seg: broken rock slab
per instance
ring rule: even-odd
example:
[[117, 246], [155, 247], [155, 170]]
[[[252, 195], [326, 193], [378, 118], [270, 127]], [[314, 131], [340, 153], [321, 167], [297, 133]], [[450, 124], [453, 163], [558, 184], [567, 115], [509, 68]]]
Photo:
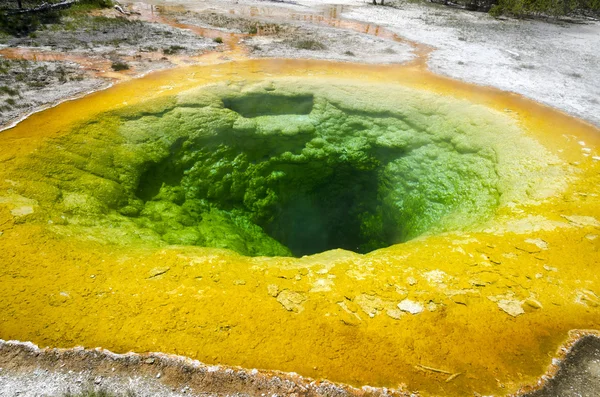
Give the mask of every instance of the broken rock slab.
[[414, 315], [420, 313], [424, 311], [424, 307], [419, 303], [408, 299], [405, 299], [402, 301], [397, 305], [399, 309], [405, 312], [407, 312]]

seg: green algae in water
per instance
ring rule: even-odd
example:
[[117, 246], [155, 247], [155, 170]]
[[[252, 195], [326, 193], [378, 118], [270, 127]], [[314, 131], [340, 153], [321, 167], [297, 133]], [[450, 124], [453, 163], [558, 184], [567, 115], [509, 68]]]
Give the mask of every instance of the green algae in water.
[[524, 136], [508, 117], [459, 101], [398, 87], [366, 86], [353, 83], [329, 83], [283, 79], [247, 85], [213, 85], [106, 114], [75, 127], [70, 134], [53, 140], [22, 163], [16, 172], [21, 175], [20, 194], [39, 201], [49, 222], [77, 233], [110, 242], [190, 245], [230, 249], [251, 256], [300, 256], [340, 248], [365, 253], [426, 234], [468, 229], [491, 218], [498, 207], [526, 201], [561, 179], [560, 169], [542, 146]]

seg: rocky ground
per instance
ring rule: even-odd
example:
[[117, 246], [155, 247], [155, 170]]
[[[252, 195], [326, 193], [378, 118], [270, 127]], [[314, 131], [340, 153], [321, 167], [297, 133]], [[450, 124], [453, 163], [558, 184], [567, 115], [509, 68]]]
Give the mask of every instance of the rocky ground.
[[73, 13], [63, 17], [61, 23], [49, 24], [27, 36], [17, 37], [0, 33], [0, 125], [5, 125], [25, 115], [49, 105], [109, 86], [112, 82], [142, 75], [150, 71], [172, 67], [183, 62], [192, 62], [190, 57], [215, 49], [218, 45], [214, 40], [201, 37], [189, 31], [175, 28], [163, 24], [140, 21], [133, 16], [126, 16], [111, 8], [90, 13]]
[[[594, 123], [600, 126], [600, 80], [595, 77], [600, 71], [600, 55], [595, 49], [600, 46], [600, 22], [592, 20], [581, 20], [576, 22], [531, 20], [496, 19], [484, 13], [472, 12], [431, 3], [395, 0], [386, 2], [387, 6], [373, 6], [371, 2], [358, 0], [306, 0], [275, 2], [251, 0], [239, 0], [235, 2], [218, 2], [210, 0], [199, 4], [190, 0], [179, 0], [188, 10], [240, 16], [266, 22], [295, 27], [298, 35], [322, 43], [324, 47], [311, 51], [297, 51], [286, 37], [290, 35], [288, 28], [284, 30], [285, 34], [274, 37], [255, 37], [245, 40], [251, 47], [252, 56], [287, 57], [302, 57], [362, 62], [370, 59], [375, 63], [400, 63], [409, 60], [411, 55], [392, 46], [393, 52], [383, 44], [377, 44], [387, 30], [403, 38], [433, 47], [427, 64], [430, 70], [454, 78], [521, 94]], [[357, 22], [353, 26], [339, 22], [348, 20]], [[349, 57], [344, 51], [351, 51], [354, 55]], [[394, 41], [386, 38], [387, 43]]]
[[395, 63], [404, 63], [414, 58], [410, 46], [405, 43], [355, 31], [350, 29], [340, 29], [324, 25], [313, 25], [304, 21], [303, 15], [297, 15], [298, 20], [290, 19], [290, 15], [279, 15], [255, 17], [249, 17], [237, 14], [222, 14], [223, 10], [215, 11], [209, 9], [204, 12], [166, 10], [164, 15], [179, 22], [197, 26], [215, 28], [230, 32], [247, 34], [242, 40], [251, 57], [323, 59], [376, 64]]
[[0, 125], [18, 116], [23, 113], [42, 108], [47, 104], [57, 101], [57, 90], [60, 86], [60, 97], [69, 98], [104, 87], [108, 84], [101, 79], [88, 76], [78, 63], [66, 61], [37, 61], [0, 59]]
[[597, 77], [600, 70], [600, 53], [594, 49], [600, 48], [600, 24], [596, 21], [582, 21], [578, 23], [526, 20], [498, 20], [484, 14], [453, 9], [435, 4], [423, 5], [411, 3], [402, 3], [396, 8], [366, 7], [350, 9], [341, 16], [380, 24], [405, 37], [435, 47], [428, 63], [430, 69], [434, 72], [481, 85], [486, 85], [521, 94], [596, 124], [600, 126], [600, 81]]

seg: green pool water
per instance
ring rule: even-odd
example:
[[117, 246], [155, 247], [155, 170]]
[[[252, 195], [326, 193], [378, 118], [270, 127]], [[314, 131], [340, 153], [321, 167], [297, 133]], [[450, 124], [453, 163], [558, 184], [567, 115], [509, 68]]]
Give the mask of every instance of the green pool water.
[[203, 86], [175, 96], [153, 100], [98, 116], [74, 126], [68, 134], [49, 140], [43, 148], [22, 160], [15, 172], [22, 182], [19, 193], [38, 202], [43, 209], [35, 218], [60, 232], [121, 244], [190, 245], [230, 249], [249, 256], [302, 256], [339, 248], [365, 253], [428, 234], [468, 229], [492, 219], [497, 209], [534, 198], [539, 186], [549, 186], [562, 179], [559, 168], [548, 173], [547, 163], [553, 160], [543, 147], [524, 135], [510, 117], [466, 102], [400, 87], [320, 80], [278, 79], [267, 81]]

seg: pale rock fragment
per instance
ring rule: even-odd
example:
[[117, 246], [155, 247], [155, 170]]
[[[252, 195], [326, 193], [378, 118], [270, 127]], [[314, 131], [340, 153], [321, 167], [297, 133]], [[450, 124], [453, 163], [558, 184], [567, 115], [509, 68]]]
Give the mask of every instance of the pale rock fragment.
[[267, 291], [270, 296], [275, 297], [277, 296], [279, 292], [279, 288], [278, 286], [274, 284], [270, 284], [267, 288]]
[[529, 298], [524, 301], [525, 304], [534, 309], [542, 309], [543, 307], [541, 303], [537, 300], [533, 298]]
[[22, 206], [13, 209], [10, 211], [13, 216], [18, 217], [25, 216], [33, 213], [34, 211], [33, 207], [31, 206]]
[[447, 276], [446, 273], [440, 270], [433, 270], [422, 274], [430, 283], [439, 284], [444, 283], [445, 280]]
[[401, 310], [393, 308], [386, 310], [386, 314], [393, 319], [399, 320], [402, 317], [403, 313]]
[[484, 287], [489, 284], [487, 282], [476, 279], [472, 279], [468, 281], [472, 286], [479, 287]]
[[525, 242], [531, 244], [532, 244], [543, 250], [547, 250], [549, 247], [548, 243], [541, 239], [538, 238], [534, 239], [526, 239]]
[[506, 299], [502, 299], [497, 302], [498, 307], [505, 312], [510, 315], [514, 317], [525, 313], [520, 302], [518, 300]]
[[287, 289], [283, 289], [277, 296], [277, 301], [287, 310], [292, 312], [299, 313], [304, 310], [302, 304], [307, 299], [305, 295], [299, 292], [293, 291]]
[[[352, 317], [342, 318], [342, 322], [343, 322], [348, 325], [357, 325], [359, 321], [361, 323], [362, 319], [359, 314], [352, 310], [348, 307], [347, 302], [341, 301], [343, 302], [337, 302], [337, 304], [341, 307], [343, 311], [347, 313]], [[357, 323], [354, 319], [355, 317], [358, 321]]]
[[148, 274], [148, 278], [154, 278], [162, 275], [166, 273], [170, 270], [170, 267], [158, 267], [151, 269], [149, 273]]
[[573, 215], [569, 216], [565, 215], [561, 216], [577, 226], [583, 227], [586, 226], [600, 227], [600, 222], [596, 219], [594, 217], [586, 216], [581, 216]]
[[411, 314], [416, 314], [420, 313], [424, 311], [424, 308], [420, 303], [407, 299], [402, 300], [397, 306], [401, 311], [407, 312]]
[[399, 294], [401, 299], [403, 299], [407, 297], [408, 295], [408, 290], [405, 289], [397, 285], [395, 287], [396, 294], [397, 293]]
[[600, 305], [600, 298], [593, 291], [587, 290], [579, 290], [576, 297], [575, 302], [581, 304], [592, 307], [599, 307]]
[[310, 291], [311, 293], [320, 292], [327, 292], [332, 290], [332, 286], [334, 285], [333, 281], [330, 279], [319, 278], [321, 279], [318, 279], [314, 282]]
[[453, 248], [454, 253], [455, 252], [458, 252], [464, 255], [466, 255], [467, 254], [465, 250], [461, 247], [457, 247], [459, 248]]
[[355, 297], [354, 301], [361, 309], [364, 312], [371, 318], [375, 317], [383, 308], [383, 303], [382, 299], [375, 295], [361, 294]]

